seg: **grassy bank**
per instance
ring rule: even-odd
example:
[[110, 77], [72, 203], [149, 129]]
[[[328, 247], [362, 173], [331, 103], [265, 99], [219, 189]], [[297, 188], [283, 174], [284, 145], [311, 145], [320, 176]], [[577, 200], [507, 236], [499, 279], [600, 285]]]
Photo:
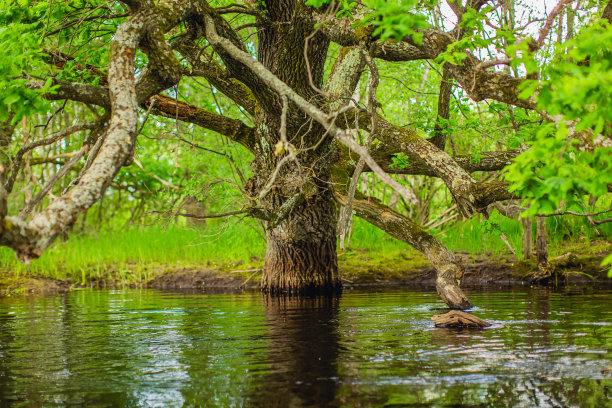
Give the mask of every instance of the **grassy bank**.
[[[27, 266], [17, 261], [12, 251], [6, 248], [0, 248], [0, 274], [4, 280], [20, 277], [44, 277], [68, 281], [84, 285], [99, 281], [133, 284], [142, 284], [169, 270], [213, 269], [225, 272], [261, 268], [266, 247], [261, 232], [256, 226], [232, 222], [204, 227], [181, 228], [172, 226], [165, 228], [158, 225], [114, 231], [105, 231], [72, 237], [68, 240], [60, 240], [39, 258]], [[349, 282], [367, 275], [370, 280], [394, 280], [410, 270], [417, 271], [428, 265], [427, 260], [419, 253], [406, 244], [396, 240], [362, 220], [356, 218], [351, 241], [351, 250], [339, 254], [340, 266]], [[495, 214], [487, 224], [476, 218], [458, 223], [444, 231], [433, 232], [450, 249], [475, 256], [479, 255], [491, 258], [512, 258], [510, 251], [499, 236], [500, 231], [505, 234], [520, 258], [522, 233], [519, 222]], [[550, 217], [548, 223], [550, 256], [566, 253], [571, 247], [590, 248], [592, 241], [598, 238], [599, 252], [606, 250], [604, 241], [612, 235], [609, 223], [599, 227], [600, 237], [584, 218]]]

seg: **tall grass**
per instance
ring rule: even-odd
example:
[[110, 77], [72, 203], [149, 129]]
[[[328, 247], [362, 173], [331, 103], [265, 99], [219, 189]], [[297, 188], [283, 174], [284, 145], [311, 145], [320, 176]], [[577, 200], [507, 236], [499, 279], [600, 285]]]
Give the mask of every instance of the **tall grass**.
[[373, 251], [391, 251], [411, 248], [409, 245], [392, 237], [383, 231], [363, 220], [358, 218], [354, 218], [354, 223], [350, 243], [350, 247], [354, 249], [363, 249]]
[[265, 248], [265, 243], [257, 231], [243, 223], [231, 223], [226, 225], [219, 225], [206, 228], [188, 228], [152, 226], [135, 228], [118, 231], [108, 231], [78, 236], [72, 236], [69, 240], [57, 242], [38, 259], [34, 260], [27, 266], [17, 261], [13, 252], [7, 248], [0, 248], [0, 266], [7, 268], [17, 274], [25, 274], [42, 275], [62, 279], [69, 277], [79, 281], [79, 275], [85, 268], [91, 276], [91, 270], [104, 269], [110, 265], [119, 265], [129, 263], [144, 265], [152, 263], [165, 264], [188, 263], [202, 265], [231, 262], [248, 262], [263, 255]]
[[[518, 257], [522, 257], [522, 225], [520, 220], [507, 218], [498, 213], [491, 215], [488, 223], [480, 216], [454, 223], [444, 229], [438, 229], [429, 231], [452, 251], [463, 251], [474, 255], [481, 254], [499, 256], [511, 254], [510, 250], [500, 237], [500, 233], [504, 233]], [[548, 245], [552, 250], [561, 250], [571, 243], [588, 242], [598, 238], [612, 239], [612, 223], [604, 224], [597, 226], [600, 236], [585, 217], [556, 216], [546, 218]], [[357, 249], [368, 249], [374, 251], [384, 251], [406, 249], [410, 246], [393, 238], [379, 229], [360, 219], [356, 219], [351, 240], [351, 247]], [[533, 225], [532, 238], [535, 243], [535, 219]]]
[[[466, 251], [472, 254], [504, 255], [511, 253], [500, 237], [500, 232], [504, 233], [517, 255], [522, 258], [522, 226], [520, 220], [507, 218], [498, 213], [493, 213], [490, 218], [489, 223], [484, 222], [481, 216], [456, 223], [446, 230], [433, 232], [449, 249], [456, 251]], [[554, 252], [574, 243], [583, 242], [589, 242], [597, 238], [610, 239], [612, 235], [612, 224], [603, 224], [596, 227], [600, 234], [593, 228], [585, 217], [562, 216], [546, 217], [547, 231], [547, 243], [550, 249]], [[532, 242], [535, 242], [535, 218], [532, 229]]]
[[[262, 261], [265, 250], [265, 240], [255, 227], [237, 222], [225, 224], [214, 224], [203, 228], [171, 226], [165, 229], [158, 225], [72, 236], [67, 240], [59, 240], [39, 258], [27, 266], [17, 261], [13, 252], [9, 248], [0, 247], [0, 268], [18, 275], [29, 274], [85, 282], [88, 277], [103, 277], [111, 268], [120, 280], [142, 280], [142, 276], [126, 276], [120, 275], [132, 273], [134, 268], [121, 269], [122, 265], [135, 264], [138, 270], [146, 270], [149, 265], [154, 264], [162, 268], [166, 265], [192, 265], [218, 267], [223, 264], [257, 263]], [[521, 257], [522, 231], [520, 221], [506, 218], [495, 213], [489, 220], [497, 226], [493, 229], [477, 217], [455, 223], [445, 230], [430, 231], [451, 250], [496, 256], [509, 255], [509, 250], [498, 235], [500, 231], [505, 234], [519, 257]], [[361, 219], [355, 219], [350, 248], [370, 251], [372, 256], [396, 253], [405, 250], [411, 250], [409, 245], [397, 240]], [[547, 221], [549, 245], [553, 253], [555, 248], [563, 249], [571, 241], [589, 241], [595, 238], [596, 232], [584, 217], [549, 217]], [[605, 238], [612, 238], [612, 224], [597, 226]]]

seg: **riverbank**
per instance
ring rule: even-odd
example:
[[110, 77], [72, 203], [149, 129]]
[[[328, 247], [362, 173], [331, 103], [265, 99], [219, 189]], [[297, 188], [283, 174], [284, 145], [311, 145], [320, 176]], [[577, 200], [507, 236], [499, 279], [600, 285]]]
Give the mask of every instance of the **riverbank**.
[[[81, 288], [147, 288], [170, 289], [252, 289], [258, 286], [263, 262], [260, 258], [252, 257], [248, 260], [191, 262], [159, 262], [129, 261], [80, 266], [80, 275], [59, 269], [55, 273], [66, 277], [62, 279], [42, 275], [34, 271], [17, 271], [6, 268], [0, 269], [0, 294], [7, 295], [47, 293], [58, 293]], [[397, 284], [435, 287], [435, 272], [422, 254], [410, 248], [392, 248], [388, 250], [375, 250], [360, 248], [338, 252], [340, 278], [345, 286], [386, 285]], [[601, 240], [585, 242], [577, 242], [551, 249], [550, 260], [557, 272], [548, 284], [555, 285], [610, 285], [612, 280], [607, 277], [607, 269], [600, 266], [602, 259], [612, 251], [612, 242]], [[500, 254], [495, 255], [473, 254], [466, 252], [457, 252], [466, 270], [461, 286], [494, 286], [521, 283], [529, 285], [536, 270], [535, 260], [518, 260], [514, 255]]]

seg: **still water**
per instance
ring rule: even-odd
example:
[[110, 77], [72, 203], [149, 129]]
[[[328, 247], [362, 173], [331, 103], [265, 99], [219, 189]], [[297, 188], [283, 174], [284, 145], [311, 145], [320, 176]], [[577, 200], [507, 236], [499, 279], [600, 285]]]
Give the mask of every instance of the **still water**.
[[435, 329], [429, 318], [444, 306], [434, 293], [400, 289], [375, 291], [346, 291], [340, 299], [269, 300], [257, 293], [235, 294], [195, 294], [161, 292], [152, 290], [82, 291], [54, 297], [0, 298], [0, 406], [177, 407], [416, 407], [420, 406], [501, 407], [612, 407], [612, 291], [585, 291], [558, 293], [547, 290], [517, 290], [501, 292], [470, 293], [470, 298], [478, 307], [474, 313], [493, 322], [495, 327], [482, 331]]

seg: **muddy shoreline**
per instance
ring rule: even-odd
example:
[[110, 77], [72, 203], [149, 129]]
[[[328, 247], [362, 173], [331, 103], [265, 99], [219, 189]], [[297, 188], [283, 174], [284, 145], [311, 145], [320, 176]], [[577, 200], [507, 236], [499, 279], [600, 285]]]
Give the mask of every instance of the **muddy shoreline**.
[[[107, 280], [99, 277], [80, 282], [35, 276], [12, 276], [6, 273], [0, 275], [0, 296], [24, 294], [55, 294], [83, 288], [101, 289], [118, 288], [147, 288], [167, 290], [253, 290], [259, 288], [260, 268], [229, 271], [225, 269], [193, 265], [187, 266], [157, 265], [148, 272], [147, 277], [138, 282], [126, 283], [112, 279], [113, 274], [109, 272]], [[435, 271], [420, 259], [409, 259], [405, 257], [401, 260], [389, 259], [382, 263], [370, 265], [341, 262], [339, 266], [341, 279], [345, 288], [401, 285], [431, 289], [435, 289]], [[467, 288], [491, 288], [521, 285], [533, 285], [532, 278], [535, 267], [534, 261], [524, 261], [458, 254], [465, 268], [465, 273], [460, 286]], [[597, 287], [612, 285], [612, 279], [608, 278], [606, 270], [599, 265], [603, 256], [566, 254], [550, 260], [556, 267], [556, 275], [544, 284], [551, 286], [593, 285]]]

